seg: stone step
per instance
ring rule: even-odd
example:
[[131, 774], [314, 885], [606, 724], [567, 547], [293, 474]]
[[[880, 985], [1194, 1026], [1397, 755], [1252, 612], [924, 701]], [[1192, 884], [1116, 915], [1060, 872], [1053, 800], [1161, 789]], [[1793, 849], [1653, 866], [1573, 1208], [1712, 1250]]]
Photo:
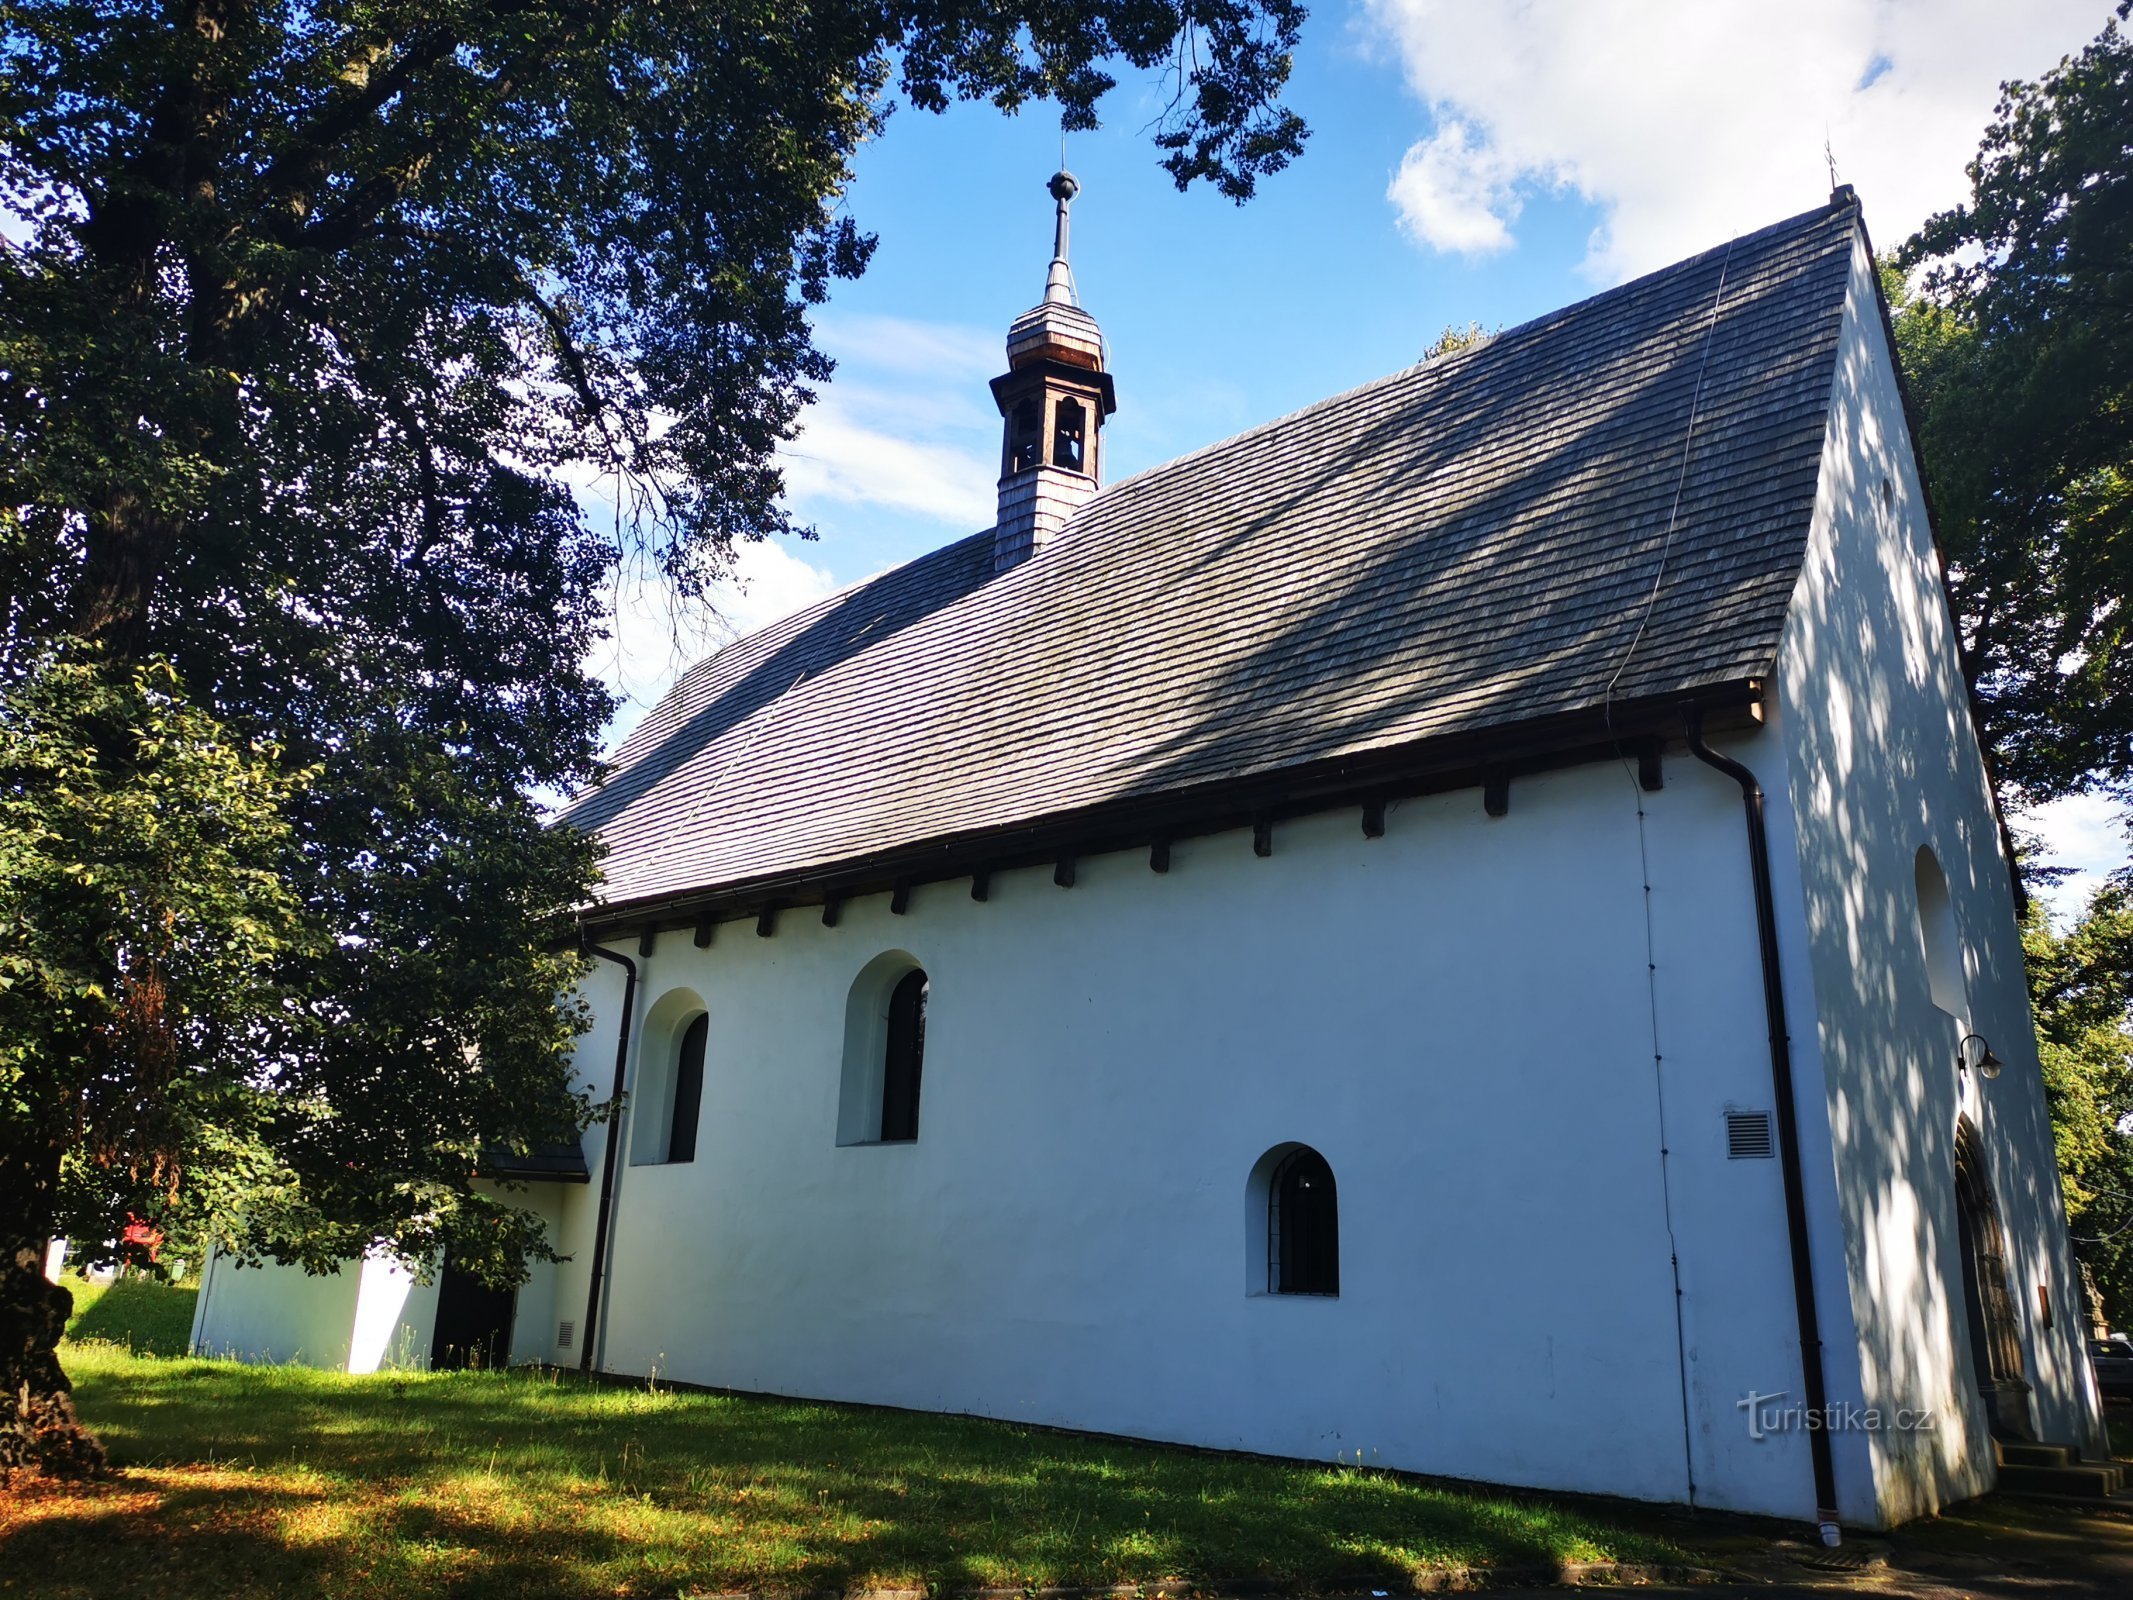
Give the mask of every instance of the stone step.
[[2007, 1464], [2000, 1468], [1997, 1485], [2002, 1493], [2106, 1500], [2124, 1485], [2123, 1469], [2115, 1465], [2093, 1464], [2042, 1466]]
[[1995, 1441], [1996, 1454], [2000, 1465], [2051, 1467], [2061, 1467], [2075, 1464], [2077, 1459], [2074, 1451], [2066, 1445], [1999, 1441]]

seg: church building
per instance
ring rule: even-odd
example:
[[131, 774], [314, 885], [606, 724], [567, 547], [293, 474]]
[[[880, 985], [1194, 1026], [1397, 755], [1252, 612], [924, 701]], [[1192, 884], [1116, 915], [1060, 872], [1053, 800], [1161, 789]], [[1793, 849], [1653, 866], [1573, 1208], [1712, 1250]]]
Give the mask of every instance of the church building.
[[200, 1348], [341, 1365], [513, 1359], [722, 1388], [950, 1412], [1250, 1452], [1882, 1528], [1980, 1492], [2032, 1441], [2104, 1453], [2017, 936], [2012, 870], [1974, 727], [1871, 248], [1853, 195], [1114, 484], [1104, 474], [1115, 374], [1067, 264], [1072, 177], [1059, 173], [1045, 294], [1007, 330], [997, 522], [724, 648], [686, 674], [565, 816], [606, 845], [604, 897], [588, 909], [582, 1082], [626, 1110], [550, 1160], [499, 1171], [564, 1252], [511, 1297], [372, 1260], [326, 1278], [213, 1266], [195, 1324]]

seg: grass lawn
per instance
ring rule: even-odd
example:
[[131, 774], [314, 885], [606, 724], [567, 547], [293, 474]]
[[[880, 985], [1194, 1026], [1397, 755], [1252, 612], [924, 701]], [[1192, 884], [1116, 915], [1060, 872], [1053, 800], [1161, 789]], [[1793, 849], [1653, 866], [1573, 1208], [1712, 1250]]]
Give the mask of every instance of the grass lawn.
[[187, 1354], [197, 1291], [197, 1286], [173, 1286], [142, 1278], [123, 1277], [104, 1285], [93, 1282], [71, 1269], [62, 1274], [62, 1285], [72, 1293], [75, 1307], [67, 1329], [69, 1340], [114, 1345], [138, 1354], [167, 1357]]
[[[117, 1300], [124, 1283], [81, 1310], [64, 1354], [84, 1417], [101, 1432], [121, 1473], [87, 1489], [39, 1485], [0, 1497], [0, 1595], [188, 1596], [654, 1596], [745, 1589], [969, 1588], [1191, 1579], [1404, 1590], [1421, 1571], [1448, 1564], [1534, 1567], [1583, 1558], [1666, 1559], [1677, 1553], [1638, 1516], [1424, 1484], [1351, 1468], [1270, 1463], [1053, 1434], [994, 1423], [844, 1407], [587, 1385], [573, 1378], [511, 1372], [351, 1376], [163, 1356], [179, 1290], [154, 1290], [132, 1309]], [[95, 1326], [134, 1344], [80, 1338]], [[166, 1297], [161, 1324], [146, 1301]]]

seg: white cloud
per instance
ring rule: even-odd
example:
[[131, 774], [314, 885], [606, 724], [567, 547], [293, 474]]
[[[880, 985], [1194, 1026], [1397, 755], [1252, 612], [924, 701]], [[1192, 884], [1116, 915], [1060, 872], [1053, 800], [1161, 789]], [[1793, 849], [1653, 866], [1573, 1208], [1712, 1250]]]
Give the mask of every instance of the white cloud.
[[842, 587], [827, 570], [812, 564], [794, 552], [805, 547], [765, 542], [745, 546], [739, 556], [733, 577], [719, 585], [718, 608], [734, 637], [745, 636], [818, 602]]
[[1002, 333], [965, 325], [943, 324], [880, 315], [828, 312], [816, 320], [818, 343], [843, 363], [960, 382], [969, 379], [984, 380], [998, 371], [1003, 361]]
[[[956, 535], [991, 525], [995, 508], [997, 466], [989, 451], [981, 456], [973, 447], [964, 414], [971, 410], [955, 391], [929, 384], [903, 391], [855, 386], [832, 386], [806, 414], [801, 436], [781, 454], [789, 491], [796, 501], [816, 500], [893, 507], [938, 518]], [[978, 418], [987, 439], [998, 426], [997, 419]]]
[[1421, 241], [1443, 250], [1478, 256], [1506, 249], [1513, 243], [1510, 227], [1521, 207], [1517, 181], [1524, 175], [1499, 151], [1477, 137], [1467, 122], [1447, 115], [1431, 136], [1408, 149], [1388, 191], [1407, 230]]
[[890, 317], [829, 314], [817, 326], [818, 344], [838, 361], [838, 373], [803, 419], [803, 434], [781, 454], [791, 496], [801, 511], [825, 503], [878, 507], [937, 519], [945, 540], [988, 526], [994, 517], [998, 417], [988, 398], [985, 380], [1005, 366], [1001, 335], [965, 326]]
[[1826, 140], [1843, 180], [1858, 188], [1878, 245], [1894, 245], [1929, 214], [1966, 196], [1965, 164], [1974, 154], [2003, 78], [2033, 78], [2098, 32], [2109, 10], [2098, 0], [1696, 0], [1365, 0], [1371, 23], [1396, 45], [1411, 87], [1430, 109], [1435, 129], [1411, 148], [1388, 192], [1405, 226], [1428, 246], [1475, 255], [1512, 242], [1522, 196], [1560, 186], [1599, 206], [1604, 217], [1590, 244], [1589, 271], [1608, 281], [1656, 267], [1817, 203], [1827, 196]]
[[2063, 928], [2077, 919], [2093, 893], [2111, 873], [2127, 865], [2129, 853], [2124, 809], [2118, 802], [2099, 794], [2081, 794], [2060, 799], [2014, 815], [2010, 820], [2019, 833], [2036, 836], [2043, 846], [2044, 864], [2073, 869], [2071, 875], [2043, 893], [2055, 922]]

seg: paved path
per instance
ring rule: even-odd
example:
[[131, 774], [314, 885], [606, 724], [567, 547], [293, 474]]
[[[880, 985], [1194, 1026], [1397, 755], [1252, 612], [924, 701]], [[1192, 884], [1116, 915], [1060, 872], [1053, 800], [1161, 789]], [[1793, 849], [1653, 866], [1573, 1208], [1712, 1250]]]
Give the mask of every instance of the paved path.
[[1892, 1600], [2133, 1600], [2133, 1516], [2119, 1510], [2103, 1511], [1994, 1498], [1958, 1507], [1944, 1515], [1902, 1528], [1886, 1538], [1854, 1539], [1834, 1553], [1806, 1544], [1763, 1544], [1758, 1551], [1727, 1543], [1711, 1552], [1711, 1563], [1752, 1581], [1643, 1592], [1775, 1600], [1885, 1595]]

